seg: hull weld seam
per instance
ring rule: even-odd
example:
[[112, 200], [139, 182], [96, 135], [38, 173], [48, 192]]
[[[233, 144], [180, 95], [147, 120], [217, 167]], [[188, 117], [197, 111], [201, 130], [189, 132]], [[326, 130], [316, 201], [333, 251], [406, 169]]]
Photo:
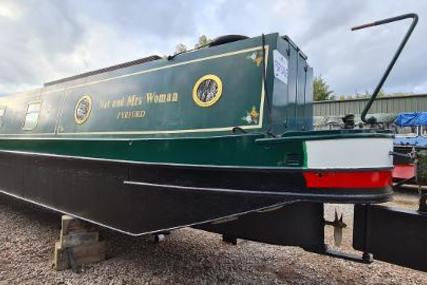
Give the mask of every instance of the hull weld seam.
[[[339, 200], [339, 197], [335, 194], [309, 193], [304, 193], [268, 191], [248, 190], [236, 189], [222, 188], [204, 187], [186, 186], [167, 184], [161, 184], [145, 182], [125, 180], [123, 184], [127, 185], [142, 186], [151, 187], [155, 189], [157, 188], [183, 190], [206, 192], [215, 192], [224, 193], [258, 195], [283, 196], [294, 200], [291, 201], [312, 201], [313, 198], [317, 199], [320, 198], [335, 200]], [[367, 198], [374, 199], [380, 197], [384, 197], [384, 193], [379, 194], [351, 194], [347, 196], [341, 198], [348, 198], [348, 196], [352, 196], [352, 198]]]
[[231, 218], [236, 217], [254, 212], [267, 210], [271, 208], [277, 208], [283, 206], [287, 204], [291, 204], [299, 201], [287, 201], [271, 205], [264, 207], [246, 211], [228, 215], [215, 218], [198, 222], [171, 227], [161, 229], [157, 230], [138, 233], [134, 233], [119, 229], [97, 221], [74, 214], [73, 213], [49, 206], [45, 204], [26, 198], [4, 191], [0, 189], [0, 193], [38, 206], [60, 213], [68, 215], [99, 226], [131, 236], [136, 237], [146, 235], [153, 234], [165, 231], [177, 230], [182, 228], [195, 226], [200, 224], [211, 223], [215, 221], [220, 220], [227, 218]]

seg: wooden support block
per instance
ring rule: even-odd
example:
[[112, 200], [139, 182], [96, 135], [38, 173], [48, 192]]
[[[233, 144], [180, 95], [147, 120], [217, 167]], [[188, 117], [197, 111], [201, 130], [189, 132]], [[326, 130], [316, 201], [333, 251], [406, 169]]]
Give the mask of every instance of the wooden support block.
[[63, 215], [61, 219], [61, 226], [62, 232], [61, 230], [61, 235], [66, 235], [70, 232], [88, 231], [92, 231], [95, 230], [95, 226], [93, 225], [83, 221], [67, 215]]
[[61, 248], [60, 242], [56, 242], [55, 245], [54, 254], [54, 258], [53, 265], [54, 269], [58, 271], [67, 269], [71, 266], [69, 264], [67, 255], [65, 254], [65, 250], [62, 249], [64, 248]]
[[70, 261], [66, 249], [71, 250], [74, 258], [77, 265], [82, 265], [86, 264], [95, 263], [106, 259], [106, 246], [105, 241], [100, 241], [95, 243], [83, 245], [76, 246], [67, 248], [68, 247], [61, 247], [60, 242], [56, 242], [55, 246], [54, 257], [54, 269], [58, 271], [67, 269], [71, 267]]
[[66, 235], [63, 235], [61, 229], [60, 239], [60, 243], [63, 248], [67, 247], [71, 247], [81, 245], [89, 244], [98, 242], [99, 238], [99, 232], [86, 232], [82, 231], [76, 232], [70, 232]]
[[106, 259], [106, 246], [104, 241], [99, 241], [99, 232], [97, 231], [95, 226], [67, 215], [63, 215], [61, 221], [62, 228], [60, 234], [60, 240], [55, 243], [54, 256], [54, 260], [53, 264], [55, 270], [64, 270], [72, 267], [77, 272], [80, 265], [98, 262]]

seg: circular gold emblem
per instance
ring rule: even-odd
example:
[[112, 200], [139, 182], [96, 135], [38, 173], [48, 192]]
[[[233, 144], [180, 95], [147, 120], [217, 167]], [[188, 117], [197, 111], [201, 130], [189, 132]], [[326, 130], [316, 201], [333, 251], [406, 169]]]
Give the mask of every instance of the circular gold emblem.
[[90, 96], [86, 95], [80, 98], [77, 103], [75, 107], [74, 118], [76, 123], [79, 124], [83, 124], [88, 119], [91, 112], [92, 106], [92, 101]]
[[198, 106], [203, 107], [209, 107], [215, 104], [220, 98], [222, 94], [223, 85], [221, 79], [215, 75], [210, 74], [204, 76], [197, 80], [193, 88], [193, 100]]

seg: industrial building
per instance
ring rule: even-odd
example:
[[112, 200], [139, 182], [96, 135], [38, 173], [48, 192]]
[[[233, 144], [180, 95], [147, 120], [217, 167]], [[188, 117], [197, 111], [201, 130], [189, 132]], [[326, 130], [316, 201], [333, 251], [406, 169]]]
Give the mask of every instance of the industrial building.
[[[382, 113], [395, 114], [403, 112], [423, 112], [427, 111], [427, 94], [412, 94], [410, 95], [398, 96], [380, 97], [375, 100], [369, 112], [370, 113]], [[337, 100], [331, 100], [314, 102], [314, 116], [342, 116], [348, 114], [360, 114], [368, 101], [368, 98], [357, 98], [359, 99]]]

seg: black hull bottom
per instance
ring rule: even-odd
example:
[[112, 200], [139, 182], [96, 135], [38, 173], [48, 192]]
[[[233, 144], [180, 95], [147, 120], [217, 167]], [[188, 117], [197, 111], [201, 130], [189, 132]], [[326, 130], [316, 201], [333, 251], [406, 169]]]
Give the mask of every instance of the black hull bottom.
[[117, 230], [133, 235], [139, 235], [215, 221], [228, 217], [297, 201], [342, 202], [361, 202], [365, 203], [383, 201], [390, 195], [387, 190], [374, 192], [368, 195], [357, 190], [329, 192], [306, 192], [303, 175], [296, 171], [287, 171], [205, 167], [193, 167], [140, 164], [118, 161], [113, 161], [11, 152], [0, 152], [0, 192], [19, 198]]

